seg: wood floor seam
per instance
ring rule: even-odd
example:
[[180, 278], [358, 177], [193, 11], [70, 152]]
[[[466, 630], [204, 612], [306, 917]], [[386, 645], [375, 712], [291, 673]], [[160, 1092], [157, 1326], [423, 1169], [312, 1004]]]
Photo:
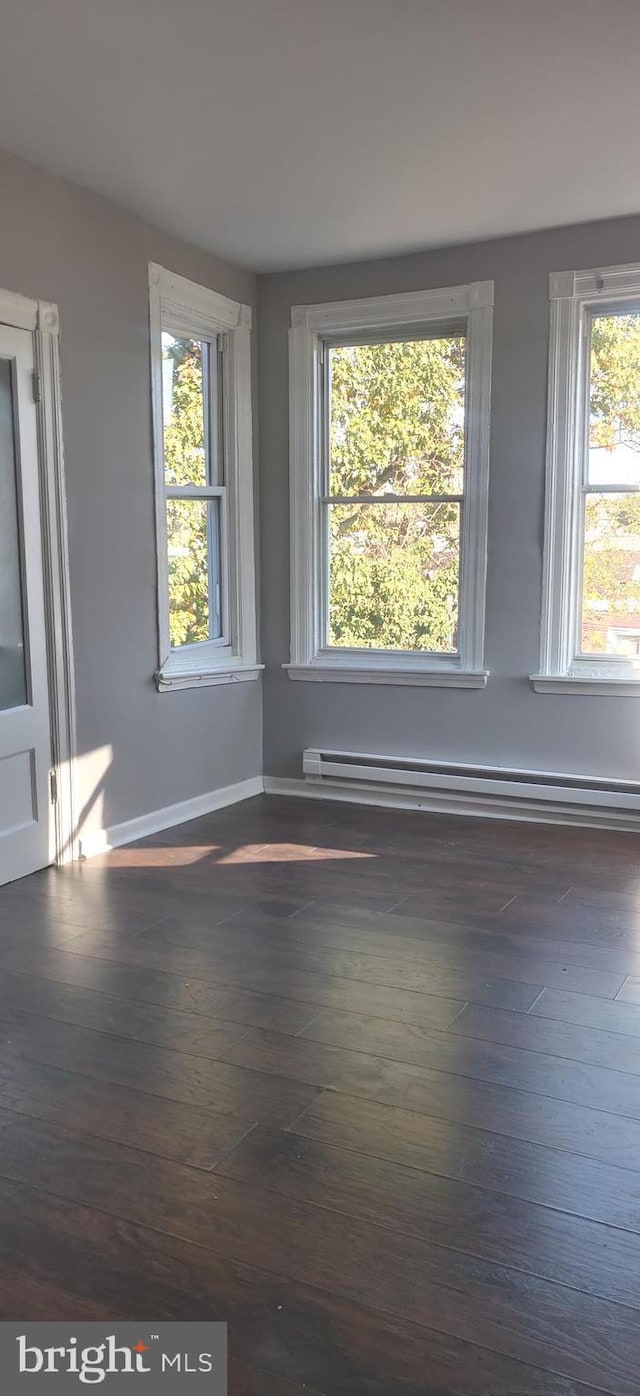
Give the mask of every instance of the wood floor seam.
[[527, 1014], [531, 1014], [536, 1005], [543, 997], [546, 992], [546, 988], [544, 985], [535, 999], [528, 1009], [526, 1010]]
[[[564, 1290], [573, 1290], [579, 1294], [627, 1309], [634, 1314], [640, 1314], [640, 1302], [634, 1305], [608, 1296], [574, 1283], [552, 1278], [538, 1270], [511, 1262], [488, 1261], [479, 1251], [430, 1239], [426, 1244], [431, 1248], [465, 1256], [482, 1264], [489, 1264], [497, 1270], [518, 1273], [538, 1280], [546, 1285], [557, 1286]], [[335, 1207], [323, 1202], [309, 1201], [308, 1205], [349, 1220], [362, 1220], [360, 1214]], [[415, 1236], [415, 1232], [379, 1219], [375, 1224], [395, 1236], [410, 1238]], [[215, 1164], [210, 1171], [212, 1176], [236, 1178], [233, 1173], [225, 1173], [223, 1163], [230, 1158], [243, 1141], [239, 1141], [239, 1145], [232, 1148], [221, 1162]], [[612, 1233], [622, 1230], [625, 1235], [635, 1235], [639, 1233], [625, 1231], [608, 1223], [590, 1219], [593, 1225]], [[579, 1221], [585, 1219], [581, 1215], [558, 1208], [547, 1208]], [[291, 1195], [277, 1187], [267, 1189], [285, 1200]], [[294, 1121], [284, 1132], [295, 1136], [295, 1126], [299, 1121]], [[479, 1183], [471, 1185], [484, 1193], [489, 1190]], [[405, 1163], [402, 1167], [415, 1172], [421, 1171]], [[375, 1161], [378, 1155], [363, 1155]], [[536, 1207], [546, 1207], [543, 1203], [530, 1204]], [[356, 1152], [345, 1147], [345, 1153]], [[303, 1141], [308, 1136], [299, 1136]]]

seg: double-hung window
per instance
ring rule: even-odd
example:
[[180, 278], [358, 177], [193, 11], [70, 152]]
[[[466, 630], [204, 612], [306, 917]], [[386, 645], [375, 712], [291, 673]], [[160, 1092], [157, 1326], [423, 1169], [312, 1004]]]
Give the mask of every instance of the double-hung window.
[[481, 687], [486, 681], [483, 658], [488, 472], [488, 443], [493, 283], [476, 283], [468, 286], [365, 300], [293, 308], [290, 347], [291, 610], [292, 632], [290, 678], [360, 682], [423, 683]]
[[550, 280], [551, 321], [544, 578], [540, 672], [531, 678], [538, 691], [640, 695], [640, 265], [599, 270], [553, 275]]
[[159, 690], [257, 677], [256, 646], [251, 422], [250, 309], [151, 264], [150, 269], [150, 314], [157, 530], [159, 659], [156, 680]]

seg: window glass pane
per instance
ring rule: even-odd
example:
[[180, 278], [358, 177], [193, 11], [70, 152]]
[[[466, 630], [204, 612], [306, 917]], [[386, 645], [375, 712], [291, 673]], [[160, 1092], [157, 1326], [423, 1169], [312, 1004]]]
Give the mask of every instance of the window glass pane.
[[163, 411], [165, 478], [166, 485], [192, 485], [203, 486], [209, 483], [208, 454], [208, 345], [195, 339], [175, 337], [164, 331], [162, 337]]
[[463, 485], [465, 367], [465, 337], [460, 335], [412, 341], [332, 347], [330, 351], [330, 493], [334, 495], [391, 494], [407, 495], [461, 493]]
[[17, 486], [17, 464], [15, 450], [11, 365], [7, 359], [0, 359], [0, 708], [4, 710], [27, 703], [22, 594], [22, 587]]
[[640, 628], [640, 494], [594, 494], [587, 495], [585, 519], [585, 541], [583, 587], [582, 648], [584, 653], [635, 654], [635, 648], [629, 648], [634, 635]]
[[593, 317], [591, 331], [589, 445], [589, 484], [640, 485], [640, 312], [620, 315], [599, 315]]
[[170, 617], [170, 635], [172, 647], [220, 638], [221, 633], [220, 524], [220, 499], [178, 499], [169, 497], [166, 502], [167, 522]]
[[329, 644], [337, 647], [455, 652], [458, 602], [460, 505], [450, 504], [347, 504], [329, 506]]

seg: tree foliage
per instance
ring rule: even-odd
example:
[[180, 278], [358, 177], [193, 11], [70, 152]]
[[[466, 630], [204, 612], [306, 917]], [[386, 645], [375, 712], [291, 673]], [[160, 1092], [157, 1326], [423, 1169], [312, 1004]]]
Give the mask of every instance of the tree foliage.
[[[164, 435], [165, 482], [168, 486], [204, 485], [206, 481], [203, 370], [202, 347], [198, 341], [163, 335], [163, 365], [165, 408]], [[168, 549], [170, 638], [173, 647], [209, 639], [209, 623], [207, 504], [202, 500], [168, 498], [166, 502]]]
[[[458, 336], [439, 339], [339, 347], [331, 350], [330, 493], [338, 497], [367, 496], [380, 499], [389, 494], [405, 497], [461, 493], [464, 449], [464, 338]], [[337, 646], [448, 651], [455, 650], [459, 562], [459, 506], [455, 503], [420, 503], [335, 504], [330, 509], [329, 642]]]
[[[588, 652], [605, 652], [612, 647], [607, 632], [612, 628], [622, 630], [640, 626], [640, 495], [634, 492], [609, 494], [595, 492], [588, 495], [585, 516], [585, 554], [584, 558], [582, 648]], [[621, 447], [639, 454], [635, 478], [640, 479], [640, 314], [595, 316], [593, 320], [591, 338], [589, 446], [603, 449], [608, 454], [610, 483], [616, 483], [616, 453]]]
[[619, 445], [627, 445], [640, 453], [640, 314], [606, 315], [593, 317], [591, 337], [590, 410], [590, 444], [612, 450]]

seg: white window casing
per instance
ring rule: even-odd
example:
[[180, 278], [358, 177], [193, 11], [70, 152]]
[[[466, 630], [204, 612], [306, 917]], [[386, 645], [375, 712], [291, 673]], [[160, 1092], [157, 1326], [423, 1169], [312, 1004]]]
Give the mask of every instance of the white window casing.
[[620, 655], [580, 653], [579, 644], [583, 550], [582, 497], [588, 438], [590, 318], [593, 312], [640, 311], [640, 264], [558, 273], [549, 276], [550, 332], [541, 639], [539, 672], [529, 677], [537, 692], [608, 696], [640, 696], [640, 660]]
[[[488, 676], [484, 666], [484, 635], [487, 531], [493, 282], [478, 282], [458, 287], [323, 304], [292, 307], [289, 337], [291, 602], [291, 656], [286, 668], [291, 679], [369, 683], [436, 685], [483, 688]], [[321, 546], [322, 478], [321, 362], [324, 342], [334, 336], [379, 333], [392, 342], [394, 331], [459, 330], [462, 324], [466, 339], [464, 498], [462, 511], [458, 638], [458, 652], [450, 655], [427, 652], [328, 648], [324, 638], [324, 600], [327, 585], [326, 560]]]
[[[190, 687], [256, 679], [262, 667], [257, 660], [251, 382], [251, 309], [152, 263], [149, 267], [151, 374], [157, 546], [158, 598], [158, 666], [154, 679], [160, 693]], [[202, 497], [218, 497], [225, 520], [221, 541], [224, 607], [221, 637], [172, 648], [170, 637], [163, 409], [162, 331], [208, 342], [214, 349], [221, 344], [224, 358], [224, 389], [221, 406], [225, 472], [224, 490], [212, 485], [202, 492]]]

